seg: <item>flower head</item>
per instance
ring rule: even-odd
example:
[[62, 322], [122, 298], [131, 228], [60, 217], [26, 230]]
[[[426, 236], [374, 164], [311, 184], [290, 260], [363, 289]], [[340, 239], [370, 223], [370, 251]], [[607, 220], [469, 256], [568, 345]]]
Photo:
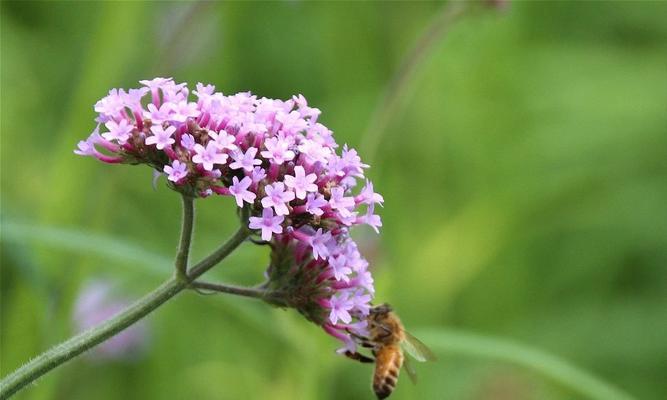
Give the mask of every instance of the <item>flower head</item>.
[[[101, 134], [96, 130], [77, 145], [76, 154], [93, 157], [108, 163], [146, 164], [167, 177], [170, 188], [188, 195], [203, 198], [214, 194], [231, 196], [248, 217], [247, 223], [252, 232], [271, 244], [271, 261], [267, 274], [267, 289], [287, 294], [287, 303], [349, 347], [355, 347], [351, 333], [361, 332], [374, 293], [373, 280], [367, 264], [350, 235], [352, 226], [367, 225], [377, 231], [382, 224], [375, 210], [384, 200], [363, 173], [367, 169], [356, 150], [345, 145], [339, 148], [330, 129], [317, 121], [322, 111], [309, 105], [305, 97], [300, 94], [287, 100], [260, 98], [248, 92], [226, 95], [215, 91], [215, 86], [198, 83], [192, 97], [188, 85], [159, 77], [139, 82], [144, 86], [136, 89], [113, 89], [95, 105], [96, 121], [108, 130]], [[355, 190], [359, 181], [364, 187]]]

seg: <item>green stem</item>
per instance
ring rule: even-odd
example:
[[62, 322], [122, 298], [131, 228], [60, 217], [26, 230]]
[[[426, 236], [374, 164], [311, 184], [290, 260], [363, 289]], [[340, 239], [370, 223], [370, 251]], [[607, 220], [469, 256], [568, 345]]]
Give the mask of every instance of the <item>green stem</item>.
[[48, 350], [27, 363], [0, 381], [0, 400], [6, 399], [24, 387], [49, 371], [63, 364], [123, 330], [147, 315], [187, 287], [197, 277], [207, 271], [227, 256], [247, 238], [249, 232], [244, 224], [232, 237], [209, 256], [193, 267], [190, 275], [184, 281], [173, 276], [156, 289], [111, 318], [92, 328]]
[[178, 252], [175, 261], [176, 273], [179, 280], [183, 282], [187, 281], [187, 267], [194, 223], [194, 199], [188, 195], [182, 194], [182, 226]]
[[190, 288], [209, 290], [214, 292], [230, 294], [260, 299], [276, 305], [285, 306], [287, 305], [283, 297], [278, 293], [259, 288], [247, 287], [243, 287], [225, 284], [205, 282], [195, 281], [190, 284]]

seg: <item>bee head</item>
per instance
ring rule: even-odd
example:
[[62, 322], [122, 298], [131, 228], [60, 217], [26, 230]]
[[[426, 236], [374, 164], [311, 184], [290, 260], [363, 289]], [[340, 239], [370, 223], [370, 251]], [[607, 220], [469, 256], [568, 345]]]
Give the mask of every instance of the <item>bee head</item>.
[[393, 309], [389, 304], [385, 303], [372, 307], [370, 311], [373, 314], [386, 314], [393, 311]]

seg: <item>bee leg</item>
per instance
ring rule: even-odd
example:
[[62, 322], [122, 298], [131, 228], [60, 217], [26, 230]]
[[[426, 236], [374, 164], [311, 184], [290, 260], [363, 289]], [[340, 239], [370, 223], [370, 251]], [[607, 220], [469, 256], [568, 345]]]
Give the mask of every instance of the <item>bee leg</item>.
[[346, 351], [344, 354], [347, 357], [353, 360], [360, 361], [358, 362], [365, 363], [374, 363], [375, 361], [374, 359], [366, 356], [357, 352]]
[[369, 348], [371, 349], [375, 347], [375, 346], [368, 337], [361, 336], [350, 332], [350, 335], [356, 340], [359, 345], [365, 348]]

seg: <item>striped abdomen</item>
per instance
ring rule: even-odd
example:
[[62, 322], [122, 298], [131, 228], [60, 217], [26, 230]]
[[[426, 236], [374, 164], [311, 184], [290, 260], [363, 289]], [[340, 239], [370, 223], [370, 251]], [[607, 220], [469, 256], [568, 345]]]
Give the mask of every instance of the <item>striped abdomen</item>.
[[392, 393], [396, 386], [398, 377], [403, 361], [403, 355], [400, 346], [396, 344], [381, 347], [375, 354], [376, 360], [376, 365], [373, 380], [373, 389], [378, 399], [385, 399]]

